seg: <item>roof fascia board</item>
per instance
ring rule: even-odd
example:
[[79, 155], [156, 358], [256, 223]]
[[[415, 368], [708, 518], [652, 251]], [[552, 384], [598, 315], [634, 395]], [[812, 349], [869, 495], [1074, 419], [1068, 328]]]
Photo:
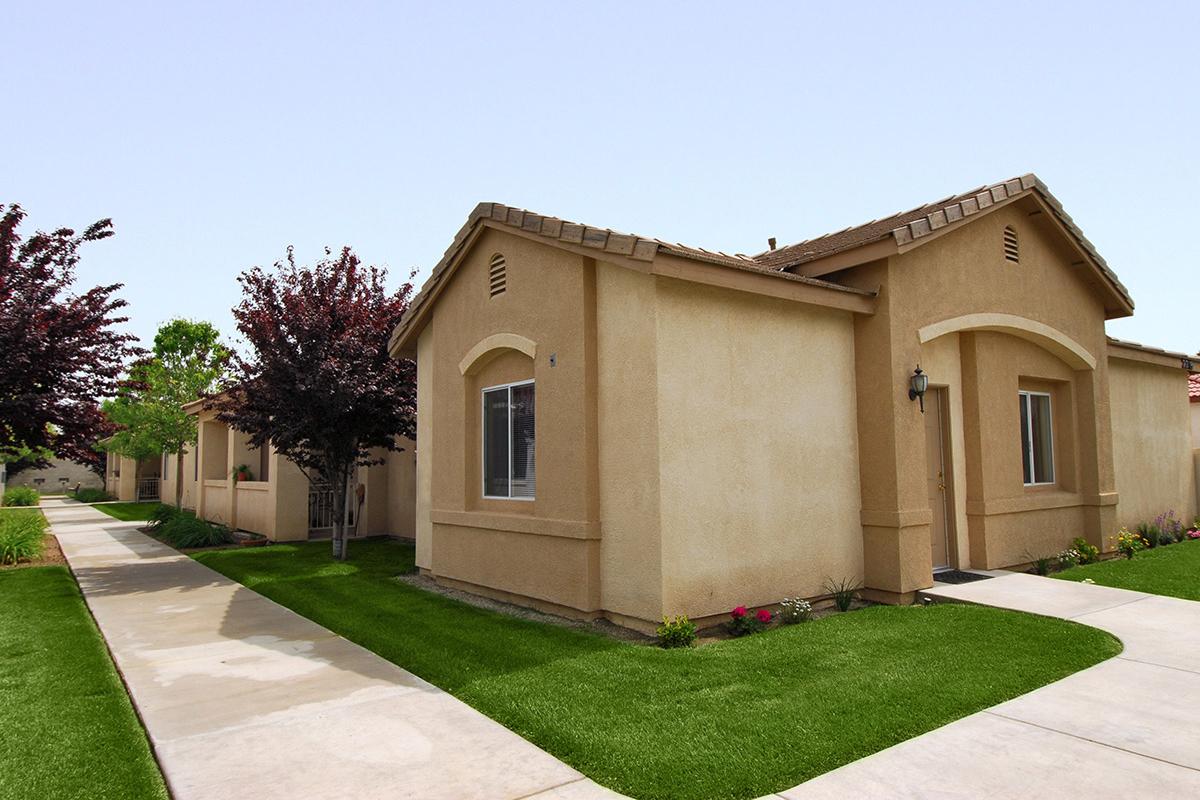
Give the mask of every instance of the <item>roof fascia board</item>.
[[794, 273], [808, 277], [816, 278], [846, 269], [872, 262], [897, 254], [899, 249], [893, 236], [887, 234], [886, 238], [802, 264], [795, 268]]
[[[1106, 350], [1108, 358], [1148, 364], [1186, 371], [1192, 373], [1197, 371], [1194, 365], [1198, 359], [1183, 354], [1166, 352], [1154, 352], [1143, 347], [1123, 342], [1116, 342], [1109, 340]], [[1185, 362], [1193, 364], [1192, 368], [1186, 366]]]
[[397, 326], [390, 338], [388, 346], [389, 356], [396, 358], [415, 355], [416, 337], [424, 327], [434, 304], [456, 271], [460, 263], [479, 237], [485, 225], [477, 221], [468, 235], [464, 239], [448, 265], [436, 276], [432, 275], [427, 283], [437, 278], [437, 283], [430, 288], [430, 294], [425, 298], [414, 317]]
[[733, 269], [727, 266], [692, 260], [677, 254], [660, 254], [650, 265], [652, 274], [710, 286], [783, 299], [806, 304], [872, 316], [876, 309], [877, 299], [876, 295], [819, 286], [797, 280], [790, 280], [780, 275]]

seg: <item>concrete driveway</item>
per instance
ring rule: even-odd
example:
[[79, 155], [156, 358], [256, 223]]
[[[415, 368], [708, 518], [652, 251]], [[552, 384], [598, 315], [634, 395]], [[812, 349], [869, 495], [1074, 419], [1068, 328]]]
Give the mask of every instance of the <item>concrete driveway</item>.
[[1200, 603], [1137, 592], [1013, 573], [989, 580], [928, 590], [923, 593], [939, 601], [968, 602], [1063, 618], [1109, 631], [1122, 640], [1125, 649], [1119, 656], [1017, 698], [902, 743], [775, 795], [790, 800], [814, 800], [818, 798], [1171, 798], [1200, 797]]

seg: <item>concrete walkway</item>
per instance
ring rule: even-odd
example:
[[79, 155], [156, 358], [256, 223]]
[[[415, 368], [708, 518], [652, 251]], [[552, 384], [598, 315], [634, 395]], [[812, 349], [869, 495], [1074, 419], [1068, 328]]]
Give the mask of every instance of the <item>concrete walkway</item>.
[[941, 585], [923, 593], [940, 601], [969, 602], [1069, 619], [1111, 632], [1124, 642], [1122, 655], [1015, 699], [970, 716], [833, 771], [775, 796], [794, 800], [822, 798], [1019, 798], [1200, 797], [1200, 603], [1155, 595], [1013, 573], [994, 579], [954, 586]]
[[172, 795], [177, 800], [238, 797], [271, 798], [391, 798], [509, 800], [587, 800], [619, 797], [431, 684], [136, 531], [142, 523], [121, 523], [89, 507], [62, 500], [45, 500], [42, 505], [140, 714]]

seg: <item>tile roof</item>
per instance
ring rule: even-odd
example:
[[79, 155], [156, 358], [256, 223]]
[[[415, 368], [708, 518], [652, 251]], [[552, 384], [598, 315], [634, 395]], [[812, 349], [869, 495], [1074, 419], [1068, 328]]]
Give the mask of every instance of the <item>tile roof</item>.
[[1133, 303], [1126, 288], [1041, 180], [1031, 173], [990, 185], [981, 187], [878, 220], [759, 254], [753, 257], [756, 262], [771, 269], [788, 270], [809, 262], [891, 237], [899, 245], [904, 245], [971, 217], [993, 205], [1027, 193], [1036, 193], [1049, 207], [1070, 234], [1092, 259], [1122, 298], [1132, 307]]
[[485, 221], [533, 234], [558, 242], [589, 248], [638, 261], [650, 262], [661, 252], [736, 269], [856, 295], [875, 296], [873, 292], [820, 279], [797, 275], [766, 267], [749, 256], [715, 251], [573, 222], [498, 203], [485, 202], [477, 205], [450, 244], [415, 297], [392, 337], [393, 342], [405, 330], [429, 299], [478, 226]]
[[1200, 373], [1189, 375], [1188, 395], [1191, 402], [1200, 402]]

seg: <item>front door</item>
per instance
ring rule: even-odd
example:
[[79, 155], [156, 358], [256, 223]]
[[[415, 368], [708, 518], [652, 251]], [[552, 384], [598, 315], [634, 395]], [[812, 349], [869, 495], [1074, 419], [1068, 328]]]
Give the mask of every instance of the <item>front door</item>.
[[932, 513], [931, 530], [931, 551], [933, 568], [936, 570], [951, 567], [951, 527], [948, 497], [949, 474], [951, 461], [949, 457], [946, 434], [948, 426], [945, 390], [931, 388], [925, 398], [925, 415], [929, 502]]

